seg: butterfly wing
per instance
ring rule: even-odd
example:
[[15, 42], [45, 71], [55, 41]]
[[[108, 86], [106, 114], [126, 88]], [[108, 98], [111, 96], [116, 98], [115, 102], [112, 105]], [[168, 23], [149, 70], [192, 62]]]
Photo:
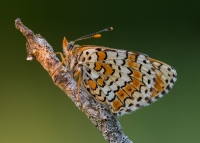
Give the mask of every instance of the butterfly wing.
[[153, 92], [151, 96], [152, 101], [155, 101], [160, 98], [167, 93], [172, 89], [172, 87], [176, 81], [177, 79], [177, 75], [176, 70], [172, 67], [162, 62], [148, 57], [149, 60], [152, 64], [154, 68], [154, 70], [156, 74], [156, 81], [154, 87]]
[[[75, 53], [79, 55], [77, 60], [81, 62], [82, 78], [82, 85], [96, 100], [104, 103], [108, 105], [113, 113], [118, 115], [122, 115], [138, 109], [142, 106], [148, 105], [153, 101], [155, 101], [170, 89], [173, 85], [171, 80], [175, 81], [173, 74], [176, 76], [174, 69], [169, 66], [161, 62], [150, 58], [143, 54], [135, 52], [131, 52], [123, 50], [119, 50], [102, 47], [94, 46], [81, 46]], [[165, 83], [168, 78], [169, 82]], [[167, 70], [170, 67], [171, 71]]]

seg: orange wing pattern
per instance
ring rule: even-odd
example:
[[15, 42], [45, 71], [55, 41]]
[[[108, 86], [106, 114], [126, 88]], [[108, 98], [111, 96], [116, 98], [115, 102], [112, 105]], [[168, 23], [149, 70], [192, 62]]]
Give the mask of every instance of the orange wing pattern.
[[139, 53], [135, 52], [131, 52], [123, 50], [119, 50], [96, 46], [75, 46], [77, 47], [71, 50], [68, 68], [74, 73], [79, 70], [81, 75], [81, 84], [84, 89], [97, 100], [108, 105], [113, 113], [119, 116], [129, 113], [138, 109], [142, 106], [148, 105], [164, 95], [171, 89], [173, 85], [176, 80], [177, 75], [175, 69], [168, 65], [164, 63], [157, 60], [151, 58], [146, 55]]

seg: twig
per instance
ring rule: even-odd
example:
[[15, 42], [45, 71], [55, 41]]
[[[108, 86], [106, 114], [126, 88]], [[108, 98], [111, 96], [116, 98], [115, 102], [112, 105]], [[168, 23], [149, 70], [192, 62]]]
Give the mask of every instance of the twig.
[[[80, 98], [79, 102], [76, 98], [76, 96], [78, 92], [77, 84], [69, 74], [64, 66], [63, 66], [56, 70], [56, 71], [52, 77], [53, 81], [56, 85], [62, 89], [81, 111], [85, 113], [95, 126], [99, 129], [106, 140], [111, 143], [132, 143], [132, 141], [128, 139], [128, 137], [123, 133], [122, 128], [119, 122], [116, 117], [112, 114], [107, 106], [103, 104], [101, 104], [97, 102], [91, 97], [86, 94], [83, 90], [81, 90], [80, 94]], [[54, 52], [51, 46], [41, 35], [37, 34], [36, 35], [28, 28], [23, 24], [19, 18], [15, 20], [15, 25], [26, 38], [27, 42], [26, 46], [28, 55], [26, 60], [29, 60], [36, 59], [44, 68], [50, 74], [59, 66], [60, 62], [59, 60], [54, 53]]]

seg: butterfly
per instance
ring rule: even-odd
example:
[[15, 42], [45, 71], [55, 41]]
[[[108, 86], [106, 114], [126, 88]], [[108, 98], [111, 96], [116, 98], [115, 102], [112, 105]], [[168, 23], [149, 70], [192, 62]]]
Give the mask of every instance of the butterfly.
[[101, 46], [88, 45], [84, 45], [80, 46], [75, 44], [75, 42], [81, 40], [91, 38], [97, 38], [101, 37], [100, 32], [112, 30], [114, 28], [110, 27], [95, 33], [87, 35], [77, 39], [77, 40], [69, 42], [69, 44], [65, 37], [63, 40], [63, 50], [64, 56], [61, 52], [56, 53], [61, 55], [62, 61], [61, 65], [64, 63], [69, 71], [73, 78], [78, 79], [78, 88], [79, 92], [81, 87], [97, 101], [106, 104], [110, 109], [113, 114], [119, 116], [130, 113], [138, 109], [143, 106], [146, 106], [156, 101], [171, 90], [174, 84], [177, 79], [177, 74], [175, 69], [169, 65], [165, 63], [138, 52], [133, 52], [131, 51], [114, 49]]

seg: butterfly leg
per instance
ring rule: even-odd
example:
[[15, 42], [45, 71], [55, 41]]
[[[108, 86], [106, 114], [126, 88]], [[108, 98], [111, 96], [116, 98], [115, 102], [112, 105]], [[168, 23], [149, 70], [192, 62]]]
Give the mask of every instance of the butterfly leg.
[[58, 67], [54, 70], [50, 76], [53, 76], [59, 67], [60, 68], [62, 66], [68, 57], [67, 55], [65, 58], [61, 52], [55, 52], [55, 54], [60, 54], [62, 61]]
[[[62, 61], [58, 67], [54, 70], [50, 76], [53, 76], [57, 69], [63, 65], [66, 60], [67, 62], [68, 56], [69, 58], [69, 53], [65, 55], [67, 56], [65, 58], [61, 52], [55, 52], [55, 54], [60, 54]], [[63, 49], [67, 49], [68, 43], [68, 42], [64, 36], [63, 43]]]
[[82, 77], [82, 74], [81, 69], [79, 69], [74, 73], [74, 77], [77, 77], [78, 75], [78, 83], [77, 81], [78, 87], [78, 94], [76, 96], [77, 101], [80, 101], [80, 89]]
[[61, 57], [62, 61], [65, 59], [63, 53], [59, 52], [55, 52], [56, 56], [58, 53]]

